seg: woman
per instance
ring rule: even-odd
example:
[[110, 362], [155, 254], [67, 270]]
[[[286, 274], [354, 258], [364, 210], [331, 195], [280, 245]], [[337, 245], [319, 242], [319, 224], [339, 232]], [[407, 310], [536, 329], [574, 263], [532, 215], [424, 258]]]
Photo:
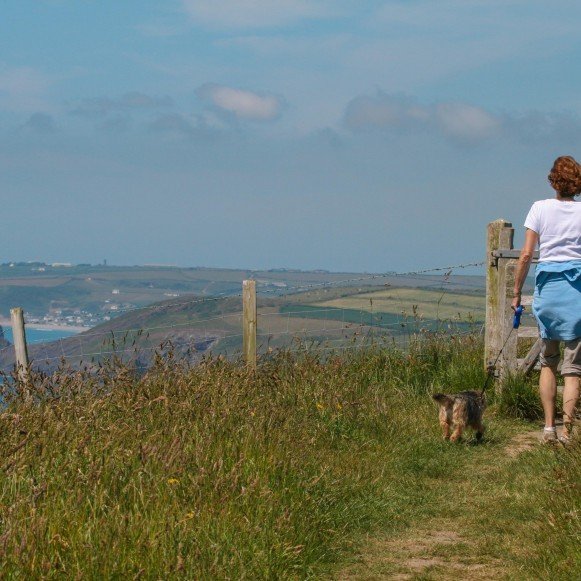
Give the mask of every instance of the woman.
[[541, 368], [539, 389], [545, 417], [544, 441], [557, 441], [557, 435], [555, 426], [556, 372], [560, 356], [560, 341], [564, 341], [564, 354], [561, 372], [564, 378], [563, 409], [564, 428], [560, 440], [566, 444], [570, 439], [579, 393], [581, 370], [581, 202], [575, 199], [581, 192], [581, 165], [569, 156], [562, 156], [555, 161], [548, 178], [556, 193], [554, 198], [538, 201], [533, 204], [525, 221], [525, 242], [521, 251], [515, 279], [512, 307], [516, 309], [521, 304], [521, 291], [528, 273], [534, 250], [539, 246], [539, 261], [536, 269], [533, 311], [539, 326], [542, 343], [540, 358]]

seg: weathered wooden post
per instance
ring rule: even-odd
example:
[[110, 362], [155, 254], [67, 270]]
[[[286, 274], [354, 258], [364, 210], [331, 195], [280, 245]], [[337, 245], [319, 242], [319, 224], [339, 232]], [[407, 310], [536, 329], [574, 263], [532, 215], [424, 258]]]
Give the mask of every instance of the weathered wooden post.
[[[512, 247], [514, 230], [511, 223], [501, 219], [489, 224], [487, 245], [486, 312], [485, 347], [484, 364], [488, 368], [499, 358], [495, 368], [496, 374], [500, 380], [497, 385], [501, 390], [504, 381], [509, 373], [519, 371], [526, 374], [532, 370], [538, 359], [541, 347], [541, 341], [536, 327], [521, 326], [517, 331], [512, 330], [513, 312], [511, 308], [516, 271], [520, 252]], [[517, 359], [518, 338], [536, 339], [524, 359]], [[520, 303], [530, 309], [534, 297], [522, 295]], [[534, 251], [532, 263], [537, 262], [539, 257], [538, 251]]]
[[486, 278], [486, 308], [484, 364], [486, 369], [494, 363], [506, 338], [504, 332], [504, 327], [506, 303], [506, 275], [505, 264], [501, 264], [501, 260], [494, 256], [495, 251], [502, 249], [513, 249], [514, 227], [502, 218], [488, 224], [487, 233], [486, 260], [487, 273]]
[[517, 355], [518, 333], [512, 329], [512, 322], [514, 313], [511, 307], [513, 296], [514, 283], [518, 261], [511, 259], [499, 259], [499, 291], [501, 303], [499, 337], [501, 341], [499, 348], [503, 348], [502, 354], [498, 362], [499, 378], [499, 387], [502, 388], [502, 385], [508, 374], [517, 370]]
[[248, 367], [254, 370], [256, 369], [257, 361], [256, 344], [257, 346], [257, 318], [256, 295], [256, 282], [253, 280], [245, 280], [243, 283], [243, 352], [245, 361]]
[[25, 330], [24, 315], [23, 309], [18, 307], [11, 309], [11, 317], [16, 364], [18, 373], [18, 378], [22, 385], [27, 386], [29, 378], [29, 364], [27, 347]]

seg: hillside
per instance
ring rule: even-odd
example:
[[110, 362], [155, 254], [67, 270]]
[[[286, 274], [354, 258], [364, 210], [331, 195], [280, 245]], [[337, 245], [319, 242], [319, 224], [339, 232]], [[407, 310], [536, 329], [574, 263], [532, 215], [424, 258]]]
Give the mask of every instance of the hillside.
[[[258, 340], [261, 353], [270, 348], [291, 346], [296, 338], [309, 342], [322, 343], [329, 349], [341, 347], [371, 335], [398, 340], [409, 338], [410, 334], [422, 330], [435, 330], [452, 325], [455, 330], [466, 330], [484, 320], [484, 297], [480, 290], [463, 290], [398, 287], [384, 287], [381, 291], [372, 286], [319, 288], [286, 296], [258, 297]], [[115, 354], [143, 369], [151, 365], [155, 352], [171, 353], [194, 364], [206, 353], [235, 357], [241, 352], [241, 300], [240, 296], [215, 298], [192, 295], [165, 301], [139, 309], [133, 309], [78, 335], [50, 343], [33, 344], [29, 345], [29, 355], [36, 368], [51, 371], [57, 368], [63, 356], [72, 367], [97, 364], [108, 356]], [[11, 350], [0, 352], [0, 367], [4, 368], [14, 363]]]
[[[50, 265], [42, 263], [11, 263], [0, 265], [0, 318], [8, 318], [10, 309], [16, 306], [22, 307], [32, 321], [92, 327], [117, 316], [118, 312], [142, 307], [170, 299], [193, 295], [200, 296], [233, 296], [239, 294], [242, 280], [252, 278], [256, 280], [261, 291], [272, 295], [302, 292], [314, 286], [336, 285], [341, 286], [357, 286], [362, 277], [366, 286], [380, 286], [386, 284], [411, 287], [442, 284], [442, 276], [398, 276], [373, 278], [360, 273], [334, 273], [323, 271], [298, 271], [283, 269], [266, 271], [150, 266], [132, 266]], [[483, 289], [483, 278], [478, 276], [451, 276], [447, 283], [450, 289]]]

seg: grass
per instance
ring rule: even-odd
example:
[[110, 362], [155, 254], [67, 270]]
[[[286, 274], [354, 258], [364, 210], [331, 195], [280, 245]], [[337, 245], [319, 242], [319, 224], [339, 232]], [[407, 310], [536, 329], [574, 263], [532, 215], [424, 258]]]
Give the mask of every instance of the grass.
[[498, 399], [499, 410], [507, 416], [526, 420], [540, 420], [544, 417], [537, 393], [536, 389], [532, 389], [531, 382], [520, 374], [508, 376], [505, 382], [504, 387]]
[[[508, 461], [505, 451], [514, 435], [527, 427], [523, 420], [509, 416], [513, 408], [492, 402], [484, 445], [451, 445], [441, 440], [434, 407], [428, 396], [434, 390], [458, 391], [482, 383], [482, 348], [479, 337], [433, 337], [415, 341], [406, 352], [389, 344], [320, 358], [304, 350], [292, 354], [281, 350], [263, 358], [257, 374], [218, 358], [189, 369], [168, 358], [159, 360], [147, 376], [139, 378], [127, 368], [111, 364], [94, 376], [64, 371], [39, 381], [33, 403], [5, 388], [5, 408], [0, 416], [0, 576], [7, 578], [196, 578], [299, 579], [348, 575], [357, 554], [368, 563], [355, 576], [375, 570], [389, 578], [406, 560], [390, 543], [416, 535], [434, 523], [452, 522], [464, 535], [455, 548], [447, 547], [446, 563], [473, 557], [492, 571], [500, 563], [507, 576], [515, 578], [577, 578], [581, 568], [576, 550], [581, 532], [579, 520], [579, 453], [534, 449]], [[366, 553], [369, 535], [394, 550], [395, 562]], [[444, 565], [436, 563], [426, 575], [445, 575]]]

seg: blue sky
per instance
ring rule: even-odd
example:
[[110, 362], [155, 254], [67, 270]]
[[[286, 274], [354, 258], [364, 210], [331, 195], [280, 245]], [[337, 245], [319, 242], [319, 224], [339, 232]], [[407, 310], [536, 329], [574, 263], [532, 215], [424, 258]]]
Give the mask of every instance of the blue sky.
[[404, 270], [481, 260], [486, 222], [503, 216], [520, 226], [532, 201], [552, 195], [545, 179], [553, 159], [562, 153], [581, 157], [580, 2], [565, 0], [481, 0], [399, 1], [361, 0], [169, 0], [163, 1], [5, 0], [0, 8], [0, 195], [4, 216], [0, 237], [0, 260], [34, 260], [129, 264], [150, 263], [249, 268], [295, 267], [353, 271]]

